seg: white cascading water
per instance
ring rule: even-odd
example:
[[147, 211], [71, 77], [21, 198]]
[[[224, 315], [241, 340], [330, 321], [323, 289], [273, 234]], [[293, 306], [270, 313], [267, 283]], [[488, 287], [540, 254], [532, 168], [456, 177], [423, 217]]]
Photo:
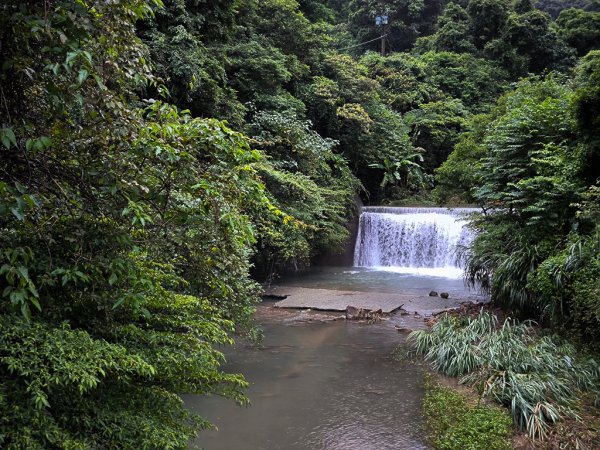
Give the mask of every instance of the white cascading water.
[[355, 266], [406, 273], [457, 278], [463, 274], [458, 262], [457, 249], [469, 245], [473, 238], [472, 232], [466, 227], [467, 221], [464, 215], [477, 210], [470, 208], [457, 208], [450, 210], [446, 208], [374, 207], [364, 207], [359, 220], [359, 229], [355, 248], [354, 261]]

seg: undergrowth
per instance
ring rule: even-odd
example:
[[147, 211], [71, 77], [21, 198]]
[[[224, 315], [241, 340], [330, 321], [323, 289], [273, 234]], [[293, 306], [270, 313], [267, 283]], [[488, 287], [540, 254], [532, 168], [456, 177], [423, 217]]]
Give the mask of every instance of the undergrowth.
[[470, 404], [468, 397], [454, 389], [442, 386], [428, 377], [426, 384], [426, 392], [424, 400], [424, 413], [428, 430], [429, 441], [435, 449], [442, 450], [506, 450], [510, 449], [511, 421], [510, 416], [502, 409], [484, 404], [474, 405]]
[[566, 417], [577, 418], [577, 406], [583, 392], [592, 392], [598, 396], [600, 381], [600, 366], [592, 359], [581, 360], [572, 346], [549, 336], [538, 336], [530, 322], [520, 323], [509, 320], [500, 325], [496, 316], [482, 311], [478, 316], [470, 318], [459, 318], [446, 315], [428, 331], [421, 330], [413, 332], [409, 337], [419, 354], [424, 356], [434, 369], [448, 376], [460, 377], [460, 383], [475, 386], [482, 398], [492, 398], [510, 409], [512, 419], [517, 428], [525, 430], [532, 439], [543, 440], [548, 434], [548, 426]]

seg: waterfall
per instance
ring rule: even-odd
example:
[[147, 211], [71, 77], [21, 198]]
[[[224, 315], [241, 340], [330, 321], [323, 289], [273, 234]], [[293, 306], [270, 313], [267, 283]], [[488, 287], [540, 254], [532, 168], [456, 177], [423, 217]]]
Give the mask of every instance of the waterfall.
[[471, 208], [458, 208], [450, 210], [446, 208], [384, 207], [364, 207], [359, 220], [359, 229], [355, 248], [354, 261], [355, 266], [402, 272], [453, 277], [459, 277], [461, 273], [457, 257], [457, 249], [462, 246], [469, 246], [474, 234], [466, 227], [467, 221], [465, 215], [478, 210]]

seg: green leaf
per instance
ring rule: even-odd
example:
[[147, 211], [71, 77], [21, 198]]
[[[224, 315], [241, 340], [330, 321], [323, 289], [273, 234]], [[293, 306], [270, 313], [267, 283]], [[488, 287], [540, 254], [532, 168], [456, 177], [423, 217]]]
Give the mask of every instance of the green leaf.
[[51, 146], [52, 142], [50, 138], [46, 136], [41, 136], [39, 139], [45, 149]]
[[27, 268], [23, 266], [19, 266], [17, 269], [18, 272], [24, 280], [29, 280], [28, 268], [27, 270]]
[[121, 297], [119, 300], [116, 301], [112, 307], [112, 309], [116, 309], [121, 306], [124, 302], [125, 301], [125, 297]]
[[68, 52], [65, 61], [65, 66], [68, 70], [69, 69], [73, 66], [73, 63], [78, 54], [77, 52]]
[[10, 209], [12, 210], [11, 211], [16, 218], [20, 221], [24, 221], [25, 216], [24, 215], [22, 211], [14, 207]]
[[30, 297], [30, 302], [35, 306], [37, 310], [41, 312], [41, 306], [38, 300], [34, 297]]
[[7, 136], [10, 142], [16, 147], [17, 145], [17, 143], [15, 135], [12, 129], [10, 128], [5, 128], [4, 131], [5, 136]]
[[17, 144], [16, 137], [12, 129], [13, 128], [3, 128], [0, 132], [0, 139], [3, 145], [8, 149], [10, 149], [11, 145], [17, 148]]
[[81, 69], [78, 74], [77, 80], [80, 85], [86, 80], [89, 74], [89, 73], [87, 70], [83, 69]]

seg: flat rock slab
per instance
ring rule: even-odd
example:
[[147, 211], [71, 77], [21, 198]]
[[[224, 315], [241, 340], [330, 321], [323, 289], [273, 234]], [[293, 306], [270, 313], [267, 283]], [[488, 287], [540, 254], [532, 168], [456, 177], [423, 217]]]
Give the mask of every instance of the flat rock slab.
[[289, 286], [271, 286], [265, 290], [265, 296], [281, 298], [274, 306], [282, 308], [308, 308], [317, 310], [336, 311], [345, 311], [348, 306], [372, 310], [380, 309], [385, 313], [389, 313], [402, 307], [405, 311], [416, 312], [423, 314], [429, 314], [439, 311], [460, 306], [465, 300], [464, 298], [455, 298], [443, 299], [426, 295], [354, 291], [319, 289]]

